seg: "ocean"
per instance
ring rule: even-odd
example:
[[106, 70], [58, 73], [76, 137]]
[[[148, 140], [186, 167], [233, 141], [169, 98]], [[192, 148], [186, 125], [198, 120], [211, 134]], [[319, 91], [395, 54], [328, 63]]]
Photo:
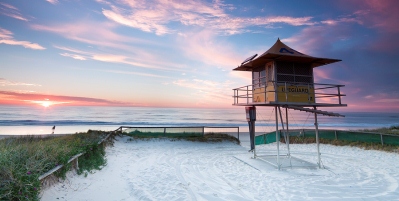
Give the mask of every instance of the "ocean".
[[[248, 132], [248, 125], [246, 119], [244, 107], [236, 107], [228, 109], [179, 108], [124, 107], [64, 106], [52, 106], [48, 107], [34, 106], [3, 106], [0, 106], [0, 135], [51, 134], [53, 126], [56, 126], [55, 134], [67, 134], [79, 132], [84, 132], [88, 130], [105, 130], [109, 131], [114, 130], [121, 126], [154, 127], [168, 127], [172, 126], [177, 127], [200, 126], [233, 127], [240, 127], [240, 131]], [[340, 112], [346, 117], [329, 117], [318, 114], [319, 129], [325, 129], [351, 130], [379, 128], [382, 127], [399, 126], [399, 113]], [[310, 113], [288, 110], [289, 129], [314, 129], [314, 115]], [[257, 107], [257, 111], [256, 132], [267, 132], [275, 130], [274, 108], [270, 107], [264, 108]], [[345, 111], [344, 107], [341, 111]]]

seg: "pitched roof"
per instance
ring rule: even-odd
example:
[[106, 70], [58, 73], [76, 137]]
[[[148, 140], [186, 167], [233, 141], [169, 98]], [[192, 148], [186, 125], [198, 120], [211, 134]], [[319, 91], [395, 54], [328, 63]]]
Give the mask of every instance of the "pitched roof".
[[340, 61], [342, 60], [337, 59], [321, 58], [317, 57], [313, 57], [299, 52], [291, 48], [283, 43], [278, 39], [274, 45], [268, 50], [264, 53], [258, 57], [248, 62], [242, 64], [233, 70], [242, 71], [252, 71], [252, 69], [256, 67], [263, 66], [268, 62], [273, 61], [285, 61], [290, 62], [311, 63], [311, 67], [317, 67], [336, 62]]

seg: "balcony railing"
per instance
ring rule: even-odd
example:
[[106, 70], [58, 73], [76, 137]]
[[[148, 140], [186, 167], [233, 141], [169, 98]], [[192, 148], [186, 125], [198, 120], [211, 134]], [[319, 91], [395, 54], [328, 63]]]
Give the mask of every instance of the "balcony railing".
[[289, 105], [312, 106], [346, 106], [346, 104], [342, 104], [342, 97], [347, 95], [341, 93], [341, 88], [346, 85], [336, 85], [328, 84], [310, 83], [288, 82], [274, 82], [261, 83], [245, 86], [233, 89], [234, 93], [234, 101], [233, 105]]

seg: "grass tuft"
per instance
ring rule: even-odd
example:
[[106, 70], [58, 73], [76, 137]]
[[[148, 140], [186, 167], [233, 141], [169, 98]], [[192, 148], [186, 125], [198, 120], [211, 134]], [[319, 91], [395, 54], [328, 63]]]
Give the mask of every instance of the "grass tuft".
[[38, 180], [38, 177], [61, 164], [65, 166], [56, 172], [54, 175], [60, 178], [65, 178], [66, 173], [72, 167], [72, 163], [67, 163], [70, 158], [79, 153], [87, 151], [85, 155], [79, 158], [79, 172], [88, 171], [99, 168], [107, 163], [104, 157], [104, 147], [97, 143], [106, 136], [105, 132], [89, 130], [87, 133], [79, 133], [72, 135], [42, 138], [33, 136], [23, 137], [17, 137], [7, 138], [0, 140], [0, 200], [39, 200], [38, 196], [41, 189], [41, 181]]

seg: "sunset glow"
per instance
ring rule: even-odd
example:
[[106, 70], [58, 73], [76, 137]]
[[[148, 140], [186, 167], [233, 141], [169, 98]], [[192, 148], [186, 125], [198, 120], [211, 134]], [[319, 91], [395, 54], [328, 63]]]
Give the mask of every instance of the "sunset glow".
[[52, 101], [48, 99], [41, 101], [26, 101], [29, 102], [40, 105], [46, 108], [51, 106], [54, 105], [67, 104], [67, 102], [62, 102]]
[[255, 54], [261, 54], [274, 44], [277, 38], [295, 50], [317, 57], [341, 59], [343, 61], [315, 69], [315, 81], [319, 83], [347, 85], [341, 90], [349, 96], [343, 98], [348, 110], [399, 111], [399, 77], [397, 53], [399, 49], [399, 29], [397, 25], [399, 2], [395, 0], [377, 1], [368, 0], [288, 1], [247, 1], [225, 0], [178, 1], [144, 0], [137, 4], [126, 1], [70, 1], [62, 0], [54, 1], [38, 0], [34, 6], [23, 0], [5, 0], [0, 3], [0, 104], [39, 105], [46, 107], [61, 105], [110, 106], [192, 107], [231, 108], [233, 101], [233, 88], [251, 84], [251, 73], [231, 71], [246, 58]]

